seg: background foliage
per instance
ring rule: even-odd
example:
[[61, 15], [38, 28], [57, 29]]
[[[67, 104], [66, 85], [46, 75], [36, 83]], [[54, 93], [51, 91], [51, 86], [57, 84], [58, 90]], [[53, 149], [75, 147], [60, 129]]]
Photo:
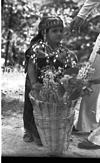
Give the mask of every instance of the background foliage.
[[29, 44], [31, 40], [37, 32], [38, 30], [38, 24], [40, 20], [41, 17], [46, 14], [49, 15], [56, 14], [60, 16], [63, 19], [65, 27], [65, 36], [64, 40], [68, 47], [73, 50], [75, 51], [79, 58], [80, 59], [83, 55], [87, 59], [92, 51], [93, 45], [95, 41], [98, 34], [96, 31], [92, 30], [94, 25], [97, 25], [100, 19], [100, 14], [96, 11], [98, 10], [92, 11], [95, 12], [91, 14], [84, 24], [84, 26], [82, 26], [80, 34], [74, 33], [70, 33], [68, 30], [68, 26], [71, 21], [76, 15], [78, 12], [84, 1], [85, 0], [31, 0], [2, 0], [1, 3], [1, 11], [2, 15], [1, 19], [2, 29], [2, 38], [1, 53], [1, 57], [5, 59], [5, 66], [9, 66], [8, 65], [13, 67], [17, 65], [20, 66], [24, 66], [24, 54], [29, 45]]

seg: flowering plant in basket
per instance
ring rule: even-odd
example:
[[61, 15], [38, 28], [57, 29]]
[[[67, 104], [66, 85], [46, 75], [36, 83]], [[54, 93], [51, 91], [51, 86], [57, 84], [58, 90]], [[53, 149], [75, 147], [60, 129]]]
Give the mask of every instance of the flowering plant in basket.
[[71, 133], [74, 119], [74, 109], [77, 101], [80, 96], [83, 96], [84, 92], [88, 87], [88, 81], [89, 81], [91, 77], [91, 73], [93, 73], [93, 69], [89, 63], [85, 63], [81, 65], [79, 64], [76, 65], [78, 69], [79, 69], [78, 74], [74, 74], [68, 75], [68, 70], [66, 73], [66, 70], [60, 67], [56, 70], [54, 66], [46, 66], [42, 71], [41, 76], [43, 80], [42, 84], [38, 83], [35, 85], [35, 89], [30, 93], [34, 93], [30, 96], [31, 101], [34, 106], [34, 111], [33, 111], [36, 123], [37, 124], [41, 139], [44, 146], [48, 147], [49, 150], [51, 154], [56, 155], [58, 155], [64, 153], [62, 152], [67, 150], [69, 146], [70, 138]]
[[91, 93], [92, 91], [92, 90], [89, 86], [89, 80], [91, 79], [91, 75], [94, 71], [93, 67], [92, 66], [89, 62], [85, 62], [82, 64], [78, 64], [76, 65], [79, 71], [77, 75], [76, 74], [68, 75], [66, 74], [66, 70], [63, 70], [65, 69], [59, 67], [57, 71], [53, 66], [48, 66], [44, 69], [42, 71], [43, 85], [42, 85], [37, 98], [41, 101], [47, 102], [50, 103], [54, 103], [59, 104], [64, 103], [68, 104], [69, 107], [70, 105], [72, 100], [75, 100], [84, 95], [87, 93]]

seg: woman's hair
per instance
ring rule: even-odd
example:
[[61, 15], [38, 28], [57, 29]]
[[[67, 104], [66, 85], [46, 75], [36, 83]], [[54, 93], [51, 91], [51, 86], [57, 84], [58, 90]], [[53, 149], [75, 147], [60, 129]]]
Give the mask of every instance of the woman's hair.
[[30, 46], [36, 43], [37, 42], [42, 40], [43, 42], [44, 40], [44, 33], [47, 33], [49, 29], [53, 27], [60, 26], [63, 28], [63, 22], [61, 18], [57, 16], [56, 17], [54, 16], [44, 16], [41, 20], [38, 26], [39, 32], [38, 30], [38, 34], [31, 40]]
[[30, 43], [30, 47], [31, 46], [36, 43], [42, 40], [43, 41], [44, 40], [43, 35], [41, 31], [39, 31], [39, 33], [34, 37], [32, 39]]

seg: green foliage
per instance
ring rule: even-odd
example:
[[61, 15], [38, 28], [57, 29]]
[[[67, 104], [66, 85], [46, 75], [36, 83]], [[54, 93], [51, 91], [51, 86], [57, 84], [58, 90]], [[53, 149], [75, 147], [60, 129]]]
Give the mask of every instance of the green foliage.
[[[31, 40], [37, 32], [37, 28], [39, 21], [42, 16], [46, 14], [48, 15], [55, 14], [61, 16], [64, 22], [65, 27], [69, 26], [68, 25], [75, 16], [78, 13], [79, 9], [78, 5], [71, 0], [47, 0], [49, 1], [43, 0], [37, 0], [39, 1], [33, 0], [3, 0], [2, 3], [2, 9], [1, 7], [2, 13], [2, 57], [6, 58], [5, 57], [7, 52], [8, 52], [8, 58], [7, 58], [11, 65], [13, 65], [16, 63], [22, 64], [24, 60], [24, 53], [28, 47], [30, 43]], [[100, 18], [100, 14], [97, 18], [93, 18], [92, 22], [92, 17], [88, 20], [87, 21], [82, 28], [80, 35], [76, 33], [70, 34], [67, 29], [65, 36], [65, 41], [68, 47], [76, 51], [78, 56], [87, 55], [87, 56], [91, 53], [93, 45], [94, 42], [97, 36], [96, 32], [91, 31], [91, 25], [92, 27], [95, 22], [96, 25]], [[7, 46], [8, 44], [8, 48], [7, 50]]]

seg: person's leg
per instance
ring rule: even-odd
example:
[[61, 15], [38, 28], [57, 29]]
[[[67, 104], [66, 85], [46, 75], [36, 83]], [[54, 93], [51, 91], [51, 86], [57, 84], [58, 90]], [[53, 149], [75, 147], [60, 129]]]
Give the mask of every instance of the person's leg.
[[38, 142], [37, 140], [40, 140], [40, 138], [35, 122], [33, 112], [33, 107], [29, 97], [29, 93], [31, 89], [27, 80], [26, 79], [25, 88], [25, 98], [24, 105], [23, 118], [25, 133], [23, 139], [25, 140], [23, 141], [30, 142], [34, 140], [36, 140]]
[[99, 127], [98, 127], [92, 132], [90, 134], [87, 139], [78, 144], [78, 148], [85, 149], [100, 149], [100, 124]]
[[88, 137], [88, 141], [92, 142], [93, 144], [98, 145], [100, 146], [100, 121], [99, 124], [97, 128], [92, 132], [91, 133]]
[[29, 94], [30, 90], [26, 84], [25, 87], [25, 95], [24, 106], [23, 117], [24, 127], [25, 129], [30, 131], [31, 133], [32, 131], [32, 126], [33, 112], [33, 108], [30, 101], [28, 94]]
[[100, 149], [100, 146], [95, 144], [91, 142], [87, 139], [79, 143], [78, 144], [78, 148], [83, 149], [89, 149], [87, 150], [91, 149], [89, 150], [94, 149]]

